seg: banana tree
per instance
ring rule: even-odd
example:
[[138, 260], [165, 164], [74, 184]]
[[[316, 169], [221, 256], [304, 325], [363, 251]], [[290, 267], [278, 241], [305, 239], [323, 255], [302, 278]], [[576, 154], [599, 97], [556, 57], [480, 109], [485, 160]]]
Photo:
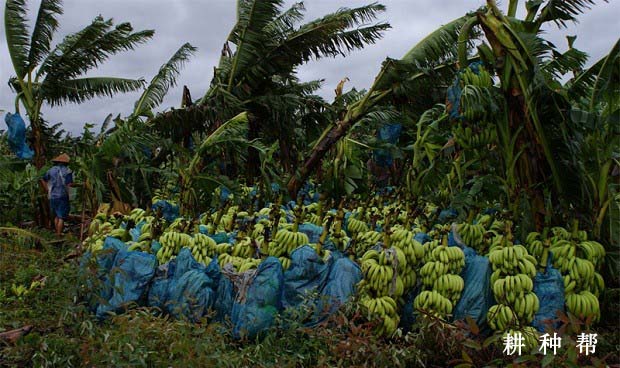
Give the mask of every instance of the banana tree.
[[[213, 159], [227, 149], [235, 149], [240, 150], [251, 145], [260, 152], [266, 148], [255, 141], [250, 141], [246, 140], [248, 127], [249, 117], [247, 112], [242, 112], [221, 125], [213, 132], [204, 138], [195, 151], [188, 165], [179, 169], [180, 195], [180, 205], [182, 213], [193, 215], [194, 210], [198, 207], [199, 201], [203, 192], [210, 192], [211, 186], [204, 185], [205, 181], [217, 185], [225, 184], [215, 174], [212, 170], [215, 162]], [[201, 182], [201, 186], [196, 184]]]
[[[280, 156], [281, 166], [290, 171], [296, 166], [296, 149], [289, 153], [290, 132], [304, 132], [321, 123], [318, 117], [327, 104], [312, 93], [321, 85], [319, 81], [300, 83], [296, 77], [296, 68], [314, 59], [339, 56], [376, 42], [389, 27], [386, 23], [370, 24], [386, 7], [376, 3], [354, 8], [342, 8], [335, 12], [304, 24], [302, 22], [305, 9], [303, 2], [296, 3], [287, 9], [283, 9], [284, 0], [243, 0], [237, 2], [237, 20], [226, 40], [209, 89], [190, 107], [165, 113], [154, 119], [153, 123], [164, 128], [172, 122], [186, 124], [195, 132], [210, 133], [224, 122], [243, 111], [250, 112], [248, 140], [260, 138], [268, 145], [278, 141], [283, 149]], [[248, 183], [260, 172], [259, 154], [250, 147], [246, 157]]]
[[613, 197], [611, 189], [614, 179], [611, 173], [620, 171], [620, 91], [618, 87], [620, 80], [620, 41], [617, 41], [609, 53], [588, 69], [578, 73], [568, 86], [568, 93], [575, 102], [570, 115], [574, 127], [579, 133], [575, 140], [578, 144], [578, 150], [576, 154], [583, 158], [583, 162], [587, 186], [588, 200], [584, 200], [581, 207], [588, 210], [586, 213], [592, 213], [593, 234], [598, 239], [601, 235], [601, 230], [609, 209], [612, 205]]
[[437, 91], [441, 88], [441, 84], [436, 82], [449, 80], [455, 72], [456, 46], [459, 31], [469, 17], [460, 17], [434, 31], [418, 43], [400, 60], [388, 59], [384, 62], [372, 85], [363, 98], [353, 104], [349, 105], [345, 113], [338, 117], [336, 121], [326, 128], [323, 134], [310, 151], [307, 158], [295, 175], [291, 176], [287, 185], [288, 192], [292, 197], [296, 197], [297, 193], [312, 172], [313, 173], [333, 146], [346, 135], [350, 128], [367, 114], [377, 105], [386, 102], [390, 97], [393, 103], [406, 104], [420, 113], [429, 108], [436, 102]]
[[58, 0], [43, 0], [40, 5], [32, 32], [28, 32], [27, 6], [25, 0], [7, 0], [5, 6], [4, 23], [8, 48], [15, 74], [10, 80], [10, 84], [17, 94], [15, 102], [17, 112], [21, 101], [31, 122], [35, 154], [34, 162], [37, 168], [41, 168], [45, 163], [45, 148], [41, 134], [42, 129], [41, 108], [44, 103], [54, 106], [68, 102], [81, 103], [94, 97], [111, 96], [117, 93], [134, 91], [144, 86], [144, 80], [109, 77], [80, 77], [91, 69], [96, 67], [111, 56], [122, 51], [131, 50], [150, 39], [154, 32], [150, 30], [135, 32], [129, 23], [121, 23], [114, 26], [112, 19], [106, 20], [100, 16], [95, 17], [91, 24], [79, 31], [65, 37], [63, 41], [52, 48], [52, 39], [58, 27], [57, 17], [62, 14], [62, 2]]
[[[15, 106], [16, 112], [20, 113], [20, 103], [23, 105], [30, 120], [35, 154], [34, 163], [37, 170], [45, 166], [44, 122], [41, 117], [41, 110], [44, 102], [51, 106], [60, 105], [67, 102], [80, 103], [95, 97], [112, 96], [117, 93], [135, 91], [143, 86], [144, 80], [110, 77], [81, 77], [88, 71], [118, 52], [130, 50], [150, 39], [154, 32], [150, 30], [135, 32], [129, 23], [122, 23], [115, 26], [111, 19], [105, 20], [100, 16], [96, 17], [91, 24], [80, 31], [69, 35], [52, 49], [52, 38], [58, 27], [57, 17], [62, 13], [61, 0], [42, 0], [31, 35], [28, 30], [27, 8], [25, 0], [7, 0], [5, 5], [4, 22], [7, 44], [15, 75], [9, 79], [9, 84], [16, 93]], [[47, 225], [49, 216], [47, 203], [40, 200], [36, 217], [40, 225]]]
[[[547, 1], [539, 0], [525, 2], [525, 19], [516, 19], [519, 0], [510, 0], [505, 15], [499, 8], [494, 0], [487, 0], [486, 7], [471, 15], [463, 26], [459, 36], [459, 63], [464, 69], [468, 64], [468, 55], [463, 44], [472, 37], [472, 31], [479, 27], [485, 36], [478, 47], [478, 56], [499, 80], [499, 89], [502, 95], [500, 113], [497, 117], [498, 131], [503, 130], [504, 141], [509, 144], [502, 146], [507, 151], [504, 157], [514, 157], [504, 163], [507, 169], [508, 179], [513, 178], [511, 186], [520, 192], [513, 195], [513, 201], [525, 195], [536, 228], [540, 230], [545, 223], [545, 188], [552, 188], [554, 207], [567, 209], [578, 202], [583, 193], [581, 171], [571, 164], [569, 133], [566, 128], [568, 119], [566, 111], [570, 110], [570, 101], [557, 78], [569, 71], [577, 69], [586, 61], [584, 55], [573, 50], [565, 55], [559, 55], [554, 46], [541, 38], [542, 27], [551, 21], [561, 27], [568, 21], [576, 21], [576, 16], [588, 9], [594, 2], [589, 0]], [[571, 175], [560, 175], [564, 172], [571, 172]], [[516, 202], [514, 208], [521, 207]]]
[[[96, 136], [87, 131], [82, 136], [81, 149], [76, 161], [84, 183], [84, 194], [92, 210], [96, 210], [98, 204], [104, 200], [110, 199], [117, 210], [122, 211], [125, 202], [144, 204], [152, 194], [151, 188], [160, 169], [151, 162], [150, 154], [152, 146], [162, 146], [162, 141], [152, 134], [148, 119], [154, 115], [153, 111], [163, 100], [170, 88], [174, 87], [182, 68], [197, 49], [187, 42], [179, 48], [166, 63], [162, 65], [138, 99], [131, 114], [125, 120], [118, 117], [114, 120], [110, 114], [102, 125], [100, 133]], [[114, 127], [109, 127], [114, 121]]]

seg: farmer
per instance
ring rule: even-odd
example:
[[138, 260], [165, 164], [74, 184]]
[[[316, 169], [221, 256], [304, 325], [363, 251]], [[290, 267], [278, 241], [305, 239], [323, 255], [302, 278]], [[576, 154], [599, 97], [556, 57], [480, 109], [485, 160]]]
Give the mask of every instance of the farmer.
[[73, 184], [73, 173], [67, 166], [70, 161], [70, 157], [64, 153], [51, 160], [55, 165], [47, 171], [43, 178], [44, 185], [48, 193], [51, 209], [55, 217], [54, 221], [56, 234], [61, 236], [64, 225], [64, 220], [68, 217], [70, 208], [69, 199], [69, 189]]

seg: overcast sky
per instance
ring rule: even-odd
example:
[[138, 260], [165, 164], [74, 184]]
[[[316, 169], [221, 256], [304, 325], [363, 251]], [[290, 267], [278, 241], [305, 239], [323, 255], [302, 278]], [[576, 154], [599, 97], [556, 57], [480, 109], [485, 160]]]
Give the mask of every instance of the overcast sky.
[[[64, 13], [60, 18], [60, 28], [54, 39], [54, 44], [60, 41], [66, 34], [75, 32], [87, 25], [98, 13], [117, 22], [129, 21], [136, 30], [153, 29], [157, 32], [149, 43], [138, 47], [136, 51], [117, 54], [88, 76], [102, 75], [151, 79], [158, 69], [183, 43], [189, 42], [199, 50], [183, 70], [176, 87], [169, 92], [160, 110], [180, 105], [182, 85], [188, 85], [194, 99], [201, 97], [208, 87], [224, 41], [235, 21], [236, 0], [64, 0]], [[331, 101], [335, 86], [344, 76], [351, 79], [347, 87], [368, 88], [385, 57], [399, 58], [427, 34], [451, 20], [483, 5], [484, 0], [384, 0], [380, 3], [387, 5], [387, 11], [380, 15], [379, 21], [387, 21], [393, 26], [379, 42], [344, 58], [326, 59], [309, 63], [298, 69], [301, 80], [326, 79], [320, 94]], [[593, 61], [606, 54], [620, 35], [620, 1], [611, 0], [607, 3], [601, 1], [580, 18], [580, 24], [570, 24], [567, 29], [549, 28], [547, 37], [562, 49], [566, 48], [565, 36], [577, 34], [576, 47], [587, 52]], [[97, 99], [80, 105], [70, 104], [52, 109], [44, 105], [43, 110], [46, 119], [54, 123], [62, 122], [66, 130], [79, 133], [85, 123], [100, 124], [108, 113], [128, 115], [140, 93], [118, 94], [113, 98]], [[14, 96], [6, 83], [13, 72], [7, 49], [3, 22], [0, 31], [0, 108], [9, 111], [14, 109]], [[343, 7], [353, 7], [367, 4], [372, 1], [348, 0], [306, 0], [306, 22]], [[27, 0], [31, 10], [30, 19], [34, 18], [39, 4], [38, 0]], [[286, 0], [287, 7], [295, 1]], [[7, 129], [2, 121], [0, 129]]]

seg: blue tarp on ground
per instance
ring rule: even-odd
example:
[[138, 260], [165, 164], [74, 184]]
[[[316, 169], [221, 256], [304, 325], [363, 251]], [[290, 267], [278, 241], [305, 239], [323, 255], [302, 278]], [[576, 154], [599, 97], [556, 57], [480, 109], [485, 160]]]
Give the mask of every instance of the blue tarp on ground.
[[12, 114], [10, 112], [5, 115], [5, 122], [8, 127], [8, 143], [11, 150], [18, 158], [30, 160], [34, 156], [34, 152], [26, 143], [26, 128], [25, 123], [19, 113]]
[[297, 316], [307, 325], [315, 324], [321, 316], [319, 315], [318, 302], [321, 293], [327, 282], [333, 260], [332, 256], [326, 262], [318, 256], [314, 249], [308, 246], [302, 246], [291, 253], [291, 265], [284, 273], [284, 283], [283, 304], [284, 308], [294, 308], [298, 314], [303, 313], [304, 315]]
[[93, 256], [91, 253], [86, 253], [80, 265], [84, 268], [91, 259], [97, 264], [97, 285], [89, 284], [88, 286], [93, 288], [95, 298], [91, 298], [90, 304], [99, 319], [103, 319], [112, 312], [117, 313], [132, 304], [142, 305], [149, 285], [154, 275], [157, 264], [157, 260], [154, 255], [137, 251], [128, 251], [126, 244], [116, 238], [108, 237], [104, 242], [103, 249]]
[[184, 247], [175, 259], [160, 267], [149, 291], [148, 298], [148, 306], [157, 307], [177, 318], [183, 317], [193, 321], [198, 321], [214, 306], [220, 275], [219, 265], [215, 259], [207, 266], [195, 261], [189, 249]]
[[245, 293], [237, 293], [232, 310], [233, 336], [237, 339], [254, 339], [273, 325], [277, 314], [282, 310], [282, 298], [284, 286], [284, 278], [282, 266], [279, 260], [274, 257], [267, 257], [259, 266], [253, 279], [250, 283]]
[[341, 305], [345, 304], [356, 291], [356, 285], [362, 280], [362, 272], [358, 265], [348, 258], [344, 257], [335, 260], [332, 266], [326, 283], [322, 291], [318, 301], [318, 308], [321, 318], [325, 318], [329, 315], [335, 313]]
[[465, 285], [459, 301], [454, 309], [453, 314], [455, 320], [460, 320], [464, 319], [468, 316], [472, 318], [481, 329], [486, 323], [486, 318], [489, 308], [494, 304], [494, 300], [490, 283], [490, 278], [492, 271], [491, 265], [487, 257], [477, 255], [473, 248], [465, 247], [463, 250], [465, 254], [465, 266], [461, 273]]
[[215, 318], [216, 321], [223, 322], [230, 320], [233, 307], [234, 303], [235, 295], [233, 283], [226, 275], [222, 275], [219, 281], [216, 291], [216, 298], [214, 306], [214, 309], [216, 313]]
[[552, 267], [551, 257], [549, 257], [547, 266], [544, 273], [538, 272], [534, 279], [534, 292], [538, 297], [540, 307], [531, 325], [541, 332], [559, 327], [558, 312], [565, 312], [564, 281], [560, 271]]

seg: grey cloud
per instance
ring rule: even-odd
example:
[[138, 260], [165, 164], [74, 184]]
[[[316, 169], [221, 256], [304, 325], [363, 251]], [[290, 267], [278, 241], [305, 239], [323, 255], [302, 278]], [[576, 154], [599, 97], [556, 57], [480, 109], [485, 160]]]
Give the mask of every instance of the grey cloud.
[[[106, 18], [114, 18], [115, 22], [129, 21], [136, 30], [155, 29], [156, 33], [152, 41], [139, 47], [134, 51], [113, 56], [89, 75], [110, 75], [150, 80], [164, 62], [186, 41], [200, 49], [186, 66], [178, 80], [178, 86], [169, 92], [160, 109], [166, 109], [180, 104], [182, 85], [188, 85], [195, 99], [201, 97], [208, 87], [224, 41], [235, 20], [236, 2], [231, 0], [104, 0], [64, 0], [65, 13], [60, 19], [61, 28], [54, 41], [59, 42], [66, 34], [77, 31], [88, 24], [96, 15], [101, 14]], [[336, 84], [344, 77], [351, 78], [346, 87], [369, 88], [385, 57], [399, 58], [430, 32], [457, 17], [482, 5], [485, 1], [425, 0], [382, 0], [388, 9], [378, 20], [388, 22], [393, 26], [378, 43], [345, 57], [330, 58], [312, 62], [299, 68], [301, 80], [326, 79], [319, 94], [331, 100]], [[580, 17], [580, 24], [570, 24], [567, 29], [549, 28], [547, 37], [559, 47], [565, 48], [565, 35], [578, 34], [577, 47], [589, 53], [593, 62], [609, 50], [620, 34], [620, 24], [617, 20], [620, 10], [620, 2], [601, 3]], [[125, 115], [130, 112], [139, 92], [102, 99], [97, 99], [80, 105], [70, 104], [55, 108], [44, 107], [43, 111], [46, 118], [53, 123], [62, 122], [68, 131], [79, 133], [86, 122], [100, 124], [108, 113]], [[12, 72], [2, 25], [0, 31], [0, 109], [13, 110], [14, 96], [6, 83]], [[306, 0], [306, 21], [311, 20], [342, 7], [353, 7], [368, 4], [373, 0]], [[29, 0], [31, 10], [38, 8], [38, 1]], [[285, 6], [291, 5], [294, 1], [286, 0]]]

